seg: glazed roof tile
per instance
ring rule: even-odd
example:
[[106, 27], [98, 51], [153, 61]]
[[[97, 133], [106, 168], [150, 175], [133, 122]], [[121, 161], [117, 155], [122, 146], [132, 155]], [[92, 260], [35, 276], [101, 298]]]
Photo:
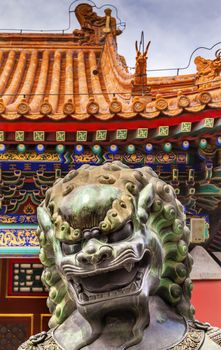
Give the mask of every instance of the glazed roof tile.
[[[117, 114], [119, 118], [130, 119], [138, 116], [148, 119], [156, 118], [161, 115], [171, 117], [187, 112], [195, 113], [207, 108], [221, 108], [221, 93], [219, 72], [214, 76], [205, 76], [198, 78], [199, 73], [172, 77], [148, 77], [144, 76], [143, 85], [136, 90], [136, 70], [134, 75], [130, 74], [125, 66], [124, 58], [117, 53], [116, 36], [113, 30], [101, 41], [96, 28], [96, 35], [93, 39], [86, 37], [83, 29], [72, 32], [74, 34], [41, 34], [25, 33], [14, 34], [4, 33], [0, 34], [0, 94], [2, 98], [0, 105], [0, 112], [3, 119], [10, 120], [18, 119], [23, 116], [33, 120], [42, 118], [46, 115], [53, 120], [59, 120], [65, 118], [68, 113], [64, 113], [64, 106], [67, 102], [73, 104], [73, 110], [70, 114], [73, 119], [80, 120], [86, 120], [92, 116], [101, 120], [109, 120], [114, 118]], [[42, 113], [42, 103], [49, 106], [48, 113]], [[101, 28], [105, 25], [105, 17], [98, 17]], [[76, 39], [81, 35], [81, 41]]]

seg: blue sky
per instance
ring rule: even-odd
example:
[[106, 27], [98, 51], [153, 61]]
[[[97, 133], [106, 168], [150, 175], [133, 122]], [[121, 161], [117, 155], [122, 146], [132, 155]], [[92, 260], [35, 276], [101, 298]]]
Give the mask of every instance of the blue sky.
[[[149, 69], [177, 67], [181, 67], [186, 65], [192, 51], [199, 46], [203, 46], [210, 47], [217, 42], [221, 41], [221, 0], [113, 0], [104, 1], [98, 0], [94, 0], [98, 7], [104, 5], [108, 2], [117, 7], [121, 20], [126, 22], [127, 26], [124, 32], [118, 39], [119, 53], [124, 55], [129, 66], [134, 66], [135, 62], [135, 50], [134, 46], [135, 40], [139, 40], [141, 31], [144, 30], [146, 41], [151, 40], [148, 64]], [[68, 8], [72, 1], [66, 0], [1, 0], [0, 23], [0, 28], [11, 29], [9, 28], [38, 29], [62, 29], [67, 27], [68, 23]], [[198, 51], [197, 55], [201, 55], [205, 57], [213, 57], [215, 48], [212, 53], [204, 50]], [[74, 14], [72, 12], [71, 30], [78, 27]], [[182, 73], [188, 73], [194, 71], [194, 65], [192, 65], [190, 70]], [[79, 1], [72, 6], [72, 10], [78, 4], [85, 1]], [[161, 72], [156, 75], [167, 75], [169, 72]], [[102, 10], [97, 13], [103, 14]]]

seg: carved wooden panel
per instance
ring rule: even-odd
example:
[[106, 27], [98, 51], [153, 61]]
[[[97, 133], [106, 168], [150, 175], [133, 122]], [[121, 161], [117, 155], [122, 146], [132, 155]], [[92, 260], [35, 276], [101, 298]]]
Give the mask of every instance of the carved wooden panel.
[[48, 330], [48, 325], [47, 325], [50, 315], [46, 303], [47, 293], [42, 285], [40, 277], [42, 271], [42, 267], [38, 259], [27, 258], [17, 259], [0, 259], [0, 350], [17, 350], [18, 346], [18, 342], [20, 344], [29, 338], [33, 334], [39, 333], [42, 330]]
[[12, 314], [11, 315], [5, 314], [0, 314], [0, 349], [3, 350], [16, 350], [20, 344], [26, 340], [32, 333], [33, 331], [33, 315], [31, 314], [26, 315]]

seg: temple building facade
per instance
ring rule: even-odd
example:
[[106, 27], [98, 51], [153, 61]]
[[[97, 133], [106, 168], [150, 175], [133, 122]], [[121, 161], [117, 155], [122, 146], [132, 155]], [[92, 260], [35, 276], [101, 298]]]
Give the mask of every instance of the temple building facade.
[[[149, 45], [143, 50], [131, 42], [136, 64], [134, 75], [129, 72], [124, 57], [118, 53], [117, 38], [121, 33], [110, 9], [106, 8], [103, 16], [97, 15], [90, 4], [80, 4], [74, 11], [81, 27], [70, 33], [0, 33], [0, 40], [0, 294], [0, 349], [14, 350], [32, 334], [45, 330], [50, 316], [46, 305], [47, 291], [41, 280], [43, 254], [39, 253], [39, 243], [36, 235], [37, 225], [36, 208], [44, 200], [46, 191], [59, 177], [63, 177], [71, 170], [87, 164], [96, 166], [108, 161], [119, 160], [132, 168], [150, 166], [166, 182], [172, 185], [180, 201], [184, 205], [191, 234], [191, 251], [195, 261], [192, 276], [194, 282], [193, 303], [199, 310], [197, 317], [221, 327], [221, 302], [219, 296], [221, 292], [221, 84], [221, 53], [218, 49], [213, 60], [197, 56], [195, 60], [195, 73], [187, 75], [148, 77], [148, 57], [151, 53]], [[71, 191], [67, 184], [65, 191]]]

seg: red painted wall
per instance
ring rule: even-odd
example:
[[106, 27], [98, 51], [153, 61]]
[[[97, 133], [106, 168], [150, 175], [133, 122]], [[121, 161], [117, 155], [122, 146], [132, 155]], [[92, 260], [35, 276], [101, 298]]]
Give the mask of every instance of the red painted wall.
[[221, 328], [221, 280], [205, 280], [203, 281], [193, 281], [194, 288], [192, 294], [192, 303], [196, 310], [195, 318], [198, 320], [211, 323], [211, 325], [216, 326]]

